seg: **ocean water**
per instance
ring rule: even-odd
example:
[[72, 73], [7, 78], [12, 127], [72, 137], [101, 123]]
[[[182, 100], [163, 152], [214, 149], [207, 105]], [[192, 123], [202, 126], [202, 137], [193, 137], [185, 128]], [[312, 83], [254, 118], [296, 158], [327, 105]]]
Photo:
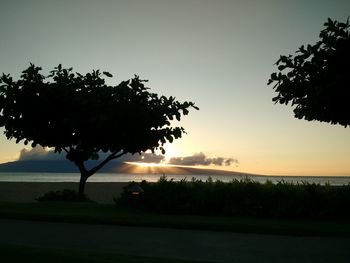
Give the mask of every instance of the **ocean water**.
[[[235, 176], [213, 175], [212, 176], [206, 175], [166, 175], [167, 178], [176, 181], [184, 179], [189, 180], [193, 178], [204, 181], [211, 177], [214, 181], [219, 180], [223, 182], [229, 182], [235, 179], [241, 179], [248, 178], [254, 181], [263, 183], [269, 180], [275, 183], [282, 181], [296, 183], [308, 182], [309, 183], [324, 184], [328, 183], [332, 185], [346, 185], [350, 184], [350, 176], [296, 176]], [[0, 173], [0, 182], [78, 182], [81, 174], [75, 173]], [[162, 174], [124, 174], [102, 173], [97, 173], [88, 179], [89, 182], [127, 182], [134, 181], [139, 182], [143, 180], [146, 180], [150, 182], [154, 182], [158, 181]]]

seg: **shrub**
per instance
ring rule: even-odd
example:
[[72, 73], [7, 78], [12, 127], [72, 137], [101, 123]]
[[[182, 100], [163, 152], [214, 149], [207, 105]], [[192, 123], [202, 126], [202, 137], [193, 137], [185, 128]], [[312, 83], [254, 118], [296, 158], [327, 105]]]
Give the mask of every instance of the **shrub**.
[[144, 191], [141, 195], [135, 196], [131, 195], [127, 190], [130, 186], [126, 186], [120, 197], [115, 200], [118, 206], [125, 207], [131, 207], [151, 211], [174, 214], [216, 215], [235, 216], [243, 216], [305, 218], [350, 218], [350, 185], [344, 186], [332, 186], [328, 184], [324, 185], [307, 183], [294, 184], [281, 181], [275, 184], [269, 181], [263, 184], [248, 179], [236, 180], [226, 183], [219, 181], [214, 182], [211, 180], [204, 182], [200, 180], [193, 179], [189, 181], [184, 180], [178, 181], [169, 180], [163, 176], [157, 183], [150, 183], [143, 181], [139, 184]]
[[65, 189], [63, 190], [55, 191], [51, 191], [46, 193], [42, 196], [39, 197], [34, 200], [36, 200], [40, 202], [45, 201], [65, 202], [91, 202], [91, 200], [85, 195], [82, 196], [77, 193], [79, 192], [69, 189]]

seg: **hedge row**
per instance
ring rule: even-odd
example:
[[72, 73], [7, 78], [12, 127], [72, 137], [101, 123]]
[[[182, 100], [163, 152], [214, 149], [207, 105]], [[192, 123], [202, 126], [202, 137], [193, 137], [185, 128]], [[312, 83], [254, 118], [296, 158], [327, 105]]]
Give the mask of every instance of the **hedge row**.
[[131, 194], [130, 188], [137, 183], [130, 183], [124, 190], [119, 198], [115, 200], [118, 206], [125, 207], [132, 207], [149, 211], [153, 211], [165, 213], [176, 214], [214, 215], [237, 216], [285, 217], [294, 218], [350, 218], [350, 185], [339, 186], [323, 185], [312, 183], [302, 182], [304, 183], [294, 184], [283, 181], [275, 184], [269, 181], [263, 184], [248, 179], [236, 180], [226, 183], [219, 181], [214, 182], [210, 179], [204, 182], [200, 180], [193, 179], [189, 181], [184, 180], [178, 181], [169, 180], [163, 176], [157, 183], [151, 183], [144, 181], [138, 184], [144, 191], [138, 195]]

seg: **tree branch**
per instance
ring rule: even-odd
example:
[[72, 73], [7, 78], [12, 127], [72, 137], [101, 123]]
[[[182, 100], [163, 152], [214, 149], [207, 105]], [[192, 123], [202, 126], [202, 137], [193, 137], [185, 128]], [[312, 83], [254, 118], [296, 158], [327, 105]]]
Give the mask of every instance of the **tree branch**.
[[120, 157], [125, 154], [127, 153], [123, 151], [122, 152], [118, 154], [118, 152], [115, 152], [111, 154], [103, 161], [99, 164], [88, 171], [89, 175], [90, 176], [97, 172], [100, 169], [106, 164], [110, 161], [114, 159], [116, 159]]
[[68, 150], [64, 147], [62, 147], [63, 150], [67, 153], [68, 153]]

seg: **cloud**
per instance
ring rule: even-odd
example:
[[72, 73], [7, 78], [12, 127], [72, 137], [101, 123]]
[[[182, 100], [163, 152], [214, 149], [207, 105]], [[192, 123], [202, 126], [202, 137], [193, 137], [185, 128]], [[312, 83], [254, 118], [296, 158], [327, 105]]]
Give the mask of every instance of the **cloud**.
[[25, 149], [25, 148], [20, 151], [19, 161], [39, 160], [61, 160], [65, 159], [65, 155], [63, 154], [56, 153], [52, 150], [47, 150], [47, 149], [40, 146], [37, 146], [37, 147], [30, 149]]
[[[66, 156], [64, 152], [60, 153], [56, 153], [52, 150], [47, 149], [40, 146], [30, 149], [25, 149], [25, 148], [20, 151], [20, 155], [18, 160], [22, 161], [37, 160], [65, 160]], [[142, 153], [141, 155], [137, 154], [131, 155], [132, 154], [127, 154], [115, 160], [122, 162], [136, 162], [155, 163], [159, 163], [165, 160], [165, 156], [149, 153]], [[108, 155], [108, 153], [100, 153], [99, 156], [100, 156], [99, 160], [105, 159]]]
[[[196, 153], [191, 156], [179, 157], [173, 157], [166, 163], [176, 165], [193, 166], [200, 165], [207, 166], [211, 165], [222, 166], [228, 166], [239, 163], [237, 159], [231, 158], [218, 157], [212, 158], [208, 158], [204, 153], [200, 152], [201, 153]], [[31, 160], [64, 160], [66, 159], [64, 151], [60, 154], [56, 153], [52, 150], [38, 146], [31, 149], [21, 149], [19, 159], [20, 161]], [[127, 154], [122, 156], [116, 160], [120, 162], [132, 162], [155, 163], [161, 163], [165, 161], [165, 156], [149, 153], [142, 153], [141, 155], [137, 154]], [[108, 153], [100, 153], [99, 161], [105, 159], [108, 155]]]
[[220, 157], [212, 158], [208, 158], [204, 153], [200, 152], [201, 153], [196, 153], [191, 156], [181, 157], [175, 157], [171, 158], [168, 162], [169, 164], [178, 165], [184, 165], [188, 166], [192, 165], [193, 166], [198, 165], [202, 165], [206, 166], [210, 165], [223, 166], [223, 165], [228, 166], [232, 164], [237, 164], [239, 163], [237, 159]]

